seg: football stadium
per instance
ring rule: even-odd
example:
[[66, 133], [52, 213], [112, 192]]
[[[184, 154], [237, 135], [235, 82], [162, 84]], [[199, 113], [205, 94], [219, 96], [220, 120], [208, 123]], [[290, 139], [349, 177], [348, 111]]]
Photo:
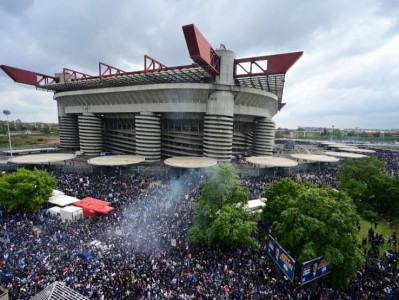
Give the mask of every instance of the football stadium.
[[144, 69], [139, 71], [126, 71], [99, 61], [99, 74], [91, 75], [67, 68], [52, 76], [4, 65], [0, 68], [16, 82], [32, 85], [39, 89], [54, 92], [54, 99], [57, 103], [60, 134], [60, 147], [65, 150], [79, 151], [84, 155], [97, 155], [104, 151], [110, 151], [116, 154], [133, 154], [145, 157], [145, 161], [154, 162], [173, 156], [202, 156], [229, 162], [234, 154], [261, 156], [272, 155], [275, 125], [272, 118], [286, 105], [282, 100], [286, 73], [301, 56], [303, 52], [298, 52], [242, 58], [236, 58], [236, 54], [222, 44], [215, 50], [197, 28], [191, 24], [182, 27], [189, 55], [193, 62], [187, 65], [170, 67], [146, 55], [144, 57]]

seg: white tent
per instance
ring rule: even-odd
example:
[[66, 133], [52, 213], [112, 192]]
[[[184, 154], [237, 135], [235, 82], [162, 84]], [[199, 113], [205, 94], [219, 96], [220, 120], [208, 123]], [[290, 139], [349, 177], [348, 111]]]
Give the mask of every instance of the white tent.
[[79, 199], [66, 195], [58, 193], [53, 196], [49, 198], [48, 203], [61, 207], [66, 207], [64, 206], [70, 205], [76, 202], [81, 201]]
[[82, 219], [83, 217], [83, 209], [79, 207], [74, 206], [70, 206], [62, 207], [55, 206], [48, 209], [48, 211], [52, 216], [56, 216], [64, 220], [72, 221]]
[[241, 203], [236, 204], [236, 207], [242, 207], [245, 211], [254, 213], [259, 212], [261, 212], [263, 207], [266, 206], [265, 202], [267, 201], [266, 198], [260, 198], [262, 199], [258, 199], [248, 200], [247, 205], [246, 203], [243, 207]]
[[258, 211], [262, 209], [262, 208], [267, 205], [262, 200], [258, 199], [253, 199], [255, 200], [249, 200], [247, 205], [244, 208], [245, 210], [250, 211]]
[[55, 207], [51, 207], [51, 208], [47, 210], [48, 213], [53, 216], [61, 216], [61, 211], [60, 213], [61, 208], [56, 206]]
[[67, 206], [60, 209], [61, 217], [63, 220], [67, 220], [71, 221], [78, 220], [83, 218], [83, 209], [79, 207], [73, 206]]
[[53, 190], [52, 196], [61, 195], [59, 194], [64, 194], [62, 191], [53, 189]]
[[84, 296], [80, 294], [72, 289], [66, 286], [62, 283], [56, 281], [50, 285], [33, 297], [32, 296], [31, 300], [84, 300], [89, 299]]

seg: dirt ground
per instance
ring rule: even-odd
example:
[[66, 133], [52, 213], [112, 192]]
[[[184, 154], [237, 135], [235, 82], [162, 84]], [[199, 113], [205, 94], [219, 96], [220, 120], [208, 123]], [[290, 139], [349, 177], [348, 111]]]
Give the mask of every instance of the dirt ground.
[[46, 137], [45, 145], [46, 144], [59, 144], [60, 142], [60, 137], [53, 136], [50, 136]]

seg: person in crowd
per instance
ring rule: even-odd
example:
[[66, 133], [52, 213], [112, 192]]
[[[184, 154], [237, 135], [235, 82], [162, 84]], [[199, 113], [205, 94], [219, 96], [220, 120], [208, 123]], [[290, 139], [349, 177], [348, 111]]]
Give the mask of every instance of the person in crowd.
[[[29, 299], [55, 281], [59, 281], [90, 299], [274, 299], [383, 299], [387, 297], [399, 300], [399, 272], [397, 266], [397, 253], [391, 253], [383, 260], [379, 254], [385, 239], [371, 228], [364, 243], [365, 263], [345, 289], [334, 290], [318, 283], [316, 289], [309, 285], [301, 285], [287, 281], [278, 274], [278, 268], [266, 251], [267, 243], [255, 249], [226, 248], [214, 246], [187, 245], [186, 236], [194, 215], [194, 205], [200, 195], [199, 185], [200, 177], [193, 175], [184, 175], [176, 179], [163, 176], [92, 174], [82, 174], [70, 172], [57, 172], [53, 174], [57, 179], [57, 189], [80, 199], [89, 196], [108, 201], [117, 209], [109, 214], [68, 222], [43, 214], [32, 214], [3, 212], [0, 221], [0, 285], [9, 290], [9, 299]], [[308, 180], [320, 185], [326, 184], [336, 187], [335, 169], [304, 170], [290, 176], [295, 180]], [[260, 176], [242, 179], [242, 183], [250, 189], [251, 200], [263, 195], [266, 186], [279, 177]], [[396, 245], [396, 233], [392, 233], [389, 240]], [[101, 247], [91, 244], [95, 240], [101, 241]]]

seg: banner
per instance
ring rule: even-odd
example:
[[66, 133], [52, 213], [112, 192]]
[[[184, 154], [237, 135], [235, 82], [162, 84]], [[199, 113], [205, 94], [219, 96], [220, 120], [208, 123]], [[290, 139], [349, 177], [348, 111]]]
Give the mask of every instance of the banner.
[[300, 284], [305, 284], [326, 275], [331, 272], [331, 264], [322, 256], [317, 258], [316, 258], [306, 262], [302, 264], [302, 270]]
[[289, 279], [292, 281], [294, 280], [295, 262], [293, 258], [277, 243], [271, 235], [269, 235], [269, 241], [267, 249], [268, 253], [274, 261]]

